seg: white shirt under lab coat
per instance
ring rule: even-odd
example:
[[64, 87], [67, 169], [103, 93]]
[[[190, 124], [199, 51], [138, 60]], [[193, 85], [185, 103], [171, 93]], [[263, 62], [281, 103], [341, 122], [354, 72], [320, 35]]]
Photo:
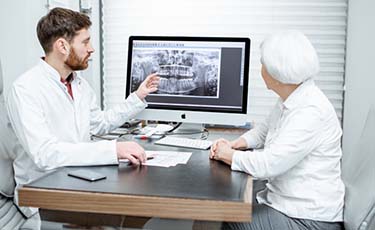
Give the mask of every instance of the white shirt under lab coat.
[[342, 154], [340, 141], [342, 132], [335, 110], [325, 95], [315, 86], [314, 81], [310, 80], [300, 85], [284, 102], [279, 100], [269, 116], [266, 122], [249, 131], [242, 136], [246, 141], [249, 148], [265, 148], [260, 150], [248, 151], [236, 151], [233, 156], [232, 163], [232, 170], [244, 171], [260, 179], [269, 179], [266, 190], [257, 193], [257, 199], [259, 203], [265, 204], [291, 217], [323, 221], [343, 221], [343, 210], [345, 189], [341, 177], [340, 161]]
[[75, 73], [71, 84], [74, 100], [69, 94], [66, 87], [60, 80], [59, 73], [45, 61], [40, 60], [39, 64], [22, 75], [14, 82], [7, 99], [7, 106], [10, 120], [17, 136], [25, 150], [24, 154], [20, 154], [14, 162], [15, 172], [15, 179], [18, 185], [26, 184], [54, 169], [65, 166], [117, 164], [116, 141], [109, 141], [105, 140], [96, 142], [90, 141], [90, 136], [104, 134], [120, 126], [127, 120], [146, 107], [146, 103], [138, 98], [135, 94], [131, 94], [124, 103], [106, 111], [101, 111], [97, 104], [95, 93], [86, 81]]

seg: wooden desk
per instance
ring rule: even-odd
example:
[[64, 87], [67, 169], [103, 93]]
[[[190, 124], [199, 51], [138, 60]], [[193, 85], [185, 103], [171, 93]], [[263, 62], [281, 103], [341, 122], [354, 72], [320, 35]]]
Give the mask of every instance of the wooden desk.
[[[251, 221], [252, 185], [252, 178], [244, 173], [231, 171], [230, 167], [220, 162], [208, 159], [208, 151], [194, 150], [153, 145], [152, 142], [145, 141], [141, 143], [147, 150], [189, 151], [194, 152], [187, 164], [168, 168], [144, 166], [139, 167], [123, 164], [112, 166], [98, 166], [89, 168], [107, 176], [105, 180], [94, 182], [88, 182], [67, 176], [67, 172], [78, 167], [71, 167], [63, 168], [36, 181], [23, 187], [19, 191], [19, 203], [23, 206], [29, 206], [52, 210], [137, 216], [216, 221], [224, 221], [247, 222]], [[212, 140], [218, 137], [210, 134]]]

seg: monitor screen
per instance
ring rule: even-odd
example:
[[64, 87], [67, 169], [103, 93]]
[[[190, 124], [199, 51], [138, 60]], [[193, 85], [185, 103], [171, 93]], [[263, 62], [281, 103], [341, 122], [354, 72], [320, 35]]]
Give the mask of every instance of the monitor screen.
[[248, 84], [250, 38], [191, 37], [132, 36], [129, 40], [127, 81], [126, 82], [126, 96], [137, 89], [141, 82], [150, 74], [156, 72], [160, 77], [160, 83], [157, 92], [150, 94], [146, 99], [148, 106], [146, 110], [140, 114], [138, 118], [157, 120], [212, 123], [223, 124], [235, 123], [231, 118], [242, 117], [241, 123], [246, 121]]

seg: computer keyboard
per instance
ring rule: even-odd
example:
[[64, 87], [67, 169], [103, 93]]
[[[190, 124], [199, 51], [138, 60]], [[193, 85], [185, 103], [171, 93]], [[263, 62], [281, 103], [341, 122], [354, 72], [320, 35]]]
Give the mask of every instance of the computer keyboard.
[[173, 146], [178, 147], [182, 147], [198, 149], [206, 150], [207, 149], [212, 145], [212, 141], [197, 139], [184, 138], [180, 137], [175, 137], [167, 136], [155, 142], [155, 144], [162, 145]]

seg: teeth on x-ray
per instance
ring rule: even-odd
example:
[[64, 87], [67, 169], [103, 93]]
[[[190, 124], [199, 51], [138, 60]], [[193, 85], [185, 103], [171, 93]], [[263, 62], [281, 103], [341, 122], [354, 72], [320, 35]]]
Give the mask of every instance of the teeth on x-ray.
[[136, 49], [134, 52], [132, 68], [132, 90], [137, 89], [140, 83], [150, 74], [156, 72], [160, 77], [160, 81], [158, 90], [155, 94], [203, 96], [218, 97], [218, 75], [220, 59], [220, 50], [166, 50], [144, 49]]
[[194, 81], [194, 75], [192, 71], [192, 67], [174, 64], [170, 65], [161, 65], [159, 70], [160, 82], [159, 89], [160, 93], [175, 94], [183, 94], [188, 93], [192, 91], [197, 88], [197, 87]]

